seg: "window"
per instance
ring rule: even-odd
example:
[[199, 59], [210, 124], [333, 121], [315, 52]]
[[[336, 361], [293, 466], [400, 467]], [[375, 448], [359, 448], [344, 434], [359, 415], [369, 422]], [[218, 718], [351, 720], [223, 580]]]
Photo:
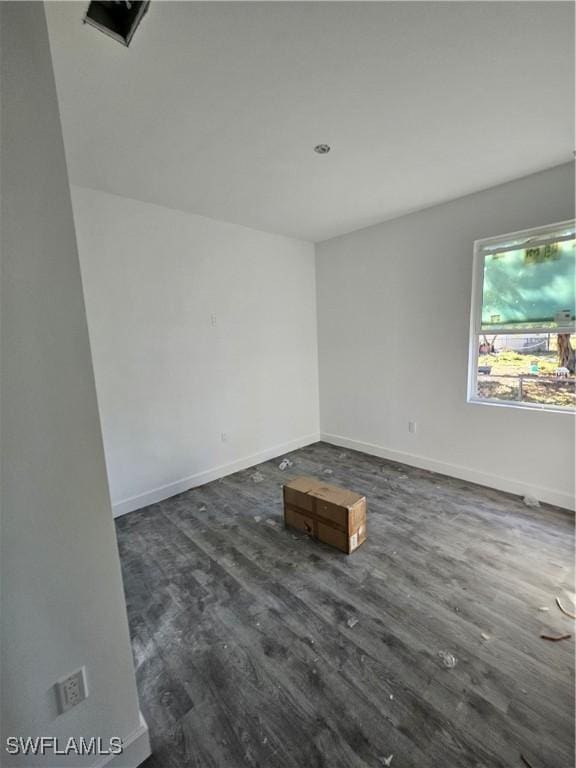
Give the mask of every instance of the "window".
[[575, 371], [576, 325], [576, 246], [575, 221], [554, 225], [475, 242], [469, 369], [469, 402], [475, 402], [572, 411], [576, 409]]

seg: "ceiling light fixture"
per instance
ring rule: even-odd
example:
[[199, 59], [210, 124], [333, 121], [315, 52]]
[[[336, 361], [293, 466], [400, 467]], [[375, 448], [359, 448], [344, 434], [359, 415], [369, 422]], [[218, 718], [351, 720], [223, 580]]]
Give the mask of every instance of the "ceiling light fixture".
[[89, 5], [83, 22], [107, 34], [128, 47], [137, 28], [148, 9], [151, 0], [125, 0], [121, 2], [117, 0], [92, 0]]
[[319, 144], [314, 147], [314, 151], [318, 154], [326, 154], [330, 151], [331, 147], [327, 144]]

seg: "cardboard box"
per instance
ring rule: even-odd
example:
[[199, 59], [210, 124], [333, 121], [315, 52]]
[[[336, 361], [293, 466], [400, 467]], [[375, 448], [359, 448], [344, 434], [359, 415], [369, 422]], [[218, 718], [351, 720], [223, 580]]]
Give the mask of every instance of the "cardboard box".
[[348, 490], [325, 483], [313, 477], [298, 477], [283, 486], [285, 525], [306, 532], [312, 537], [349, 554], [359, 547], [366, 540], [366, 497]]

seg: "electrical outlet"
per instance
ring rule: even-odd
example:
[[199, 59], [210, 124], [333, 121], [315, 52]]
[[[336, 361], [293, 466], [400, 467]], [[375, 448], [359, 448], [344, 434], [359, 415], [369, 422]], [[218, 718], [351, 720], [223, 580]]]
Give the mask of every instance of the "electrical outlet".
[[211, 314], [210, 317], [211, 326], [214, 327], [217, 325], [217, 318], [215, 314]]
[[415, 434], [417, 430], [417, 423], [414, 421], [409, 421], [408, 424], [408, 431], [413, 434]]
[[226, 442], [228, 441], [228, 437], [227, 433], [223, 432], [221, 434], [221, 440], [222, 442]]
[[88, 694], [87, 682], [86, 681], [85, 666], [58, 681], [55, 685], [58, 703], [58, 709], [60, 714], [65, 712], [74, 707], [82, 701], [87, 698]]

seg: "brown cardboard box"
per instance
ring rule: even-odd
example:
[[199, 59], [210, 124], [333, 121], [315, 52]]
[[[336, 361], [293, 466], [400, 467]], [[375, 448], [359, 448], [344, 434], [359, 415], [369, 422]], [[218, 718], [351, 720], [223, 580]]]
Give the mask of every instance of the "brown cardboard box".
[[316, 478], [303, 476], [296, 478], [283, 486], [284, 502], [284, 519], [286, 525], [303, 531], [325, 543], [349, 554], [360, 546], [366, 540], [366, 497], [342, 488], [324, 483]]

